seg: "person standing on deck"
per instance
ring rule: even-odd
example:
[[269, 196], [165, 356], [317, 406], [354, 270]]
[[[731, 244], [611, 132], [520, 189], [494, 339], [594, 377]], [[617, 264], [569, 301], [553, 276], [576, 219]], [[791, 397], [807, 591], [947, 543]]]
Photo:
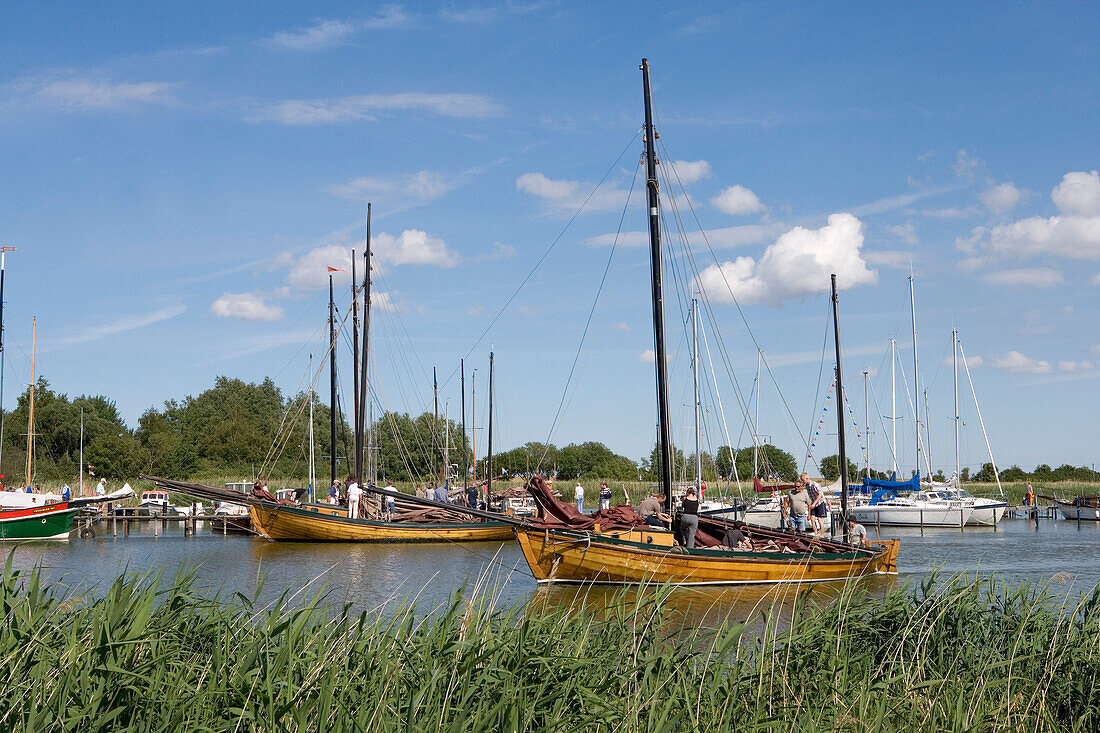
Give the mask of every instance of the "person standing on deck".
[[70, 501], [71, 497], [71, 490], [69, 486], [65, 484], [61, 493], [62, 501], [66, 502]]
[[599, 498], [599, 510], [605, 510], [610, 508], [610, 501], [612, 497], [612, 493], [606, 482], [602, 482], [600, 485]]
[[329, 487], [328, 494], [328, 501], [330, 505], [337, 505], [339, 500], [340, 492], [340, 483], [338, 479], [333, 481], [333, 484]]
[[828, 506], [820, 486], [809, 478], [808, 474], [802, 473], [798, 482], [807, 491], [810, 501], [809, 505], [812, 528], [815, 537], [825, 535], [824, 519], [828, 512]]
[[682, 502], [681, 527], [681, 531], [684, 537], [686, 548], [691, 549], [695, 547], [695, 539], [699, 524], [698, 510], [699, 504], [699, 500], [696, 494], [696, 489], [693, 487], [687, 489], [686, 495]]
[[794, 531], [802, 532], [806, 532], [806, 520], [809, 513], [809, 496], [805, 488], [798, 486], [797, 489], [792, 489], [789, 495], [790, 515], [791, 524]]
[[97, 496], [106, 496], [106, 488], [105, 486], [106, 482], [104, 478], [101, 478], [97, 484], [95, 492]]
[[[388, 519], [392, 521], [394, 515], [396, 510], [395, 501], [394, 497], [388, 495], [385, 497], [386, 503], [386, 510], [388, 515]], [[388, 481], [387, 485], [383, 488], [387, 491], [396, 492], [396, 488]]]
[[1027, 506], [1034, 504], [1034, 494], [1032, 485], [1029, 481], [1027, 484], [1027, 488], [1023, 503], [1026, 507]]
[[347, 488], [348, 508], [348, 518], [355, 519], [359, 518], [360, 499], [362, 495], [362, 490], [357, 481], [353, 476], [349, 476], [346, 481]]
[[574, 490], [574, 494], [576, 502], [576, 507], [579, 513], [584, 511], [584, 489], [579, 480]]

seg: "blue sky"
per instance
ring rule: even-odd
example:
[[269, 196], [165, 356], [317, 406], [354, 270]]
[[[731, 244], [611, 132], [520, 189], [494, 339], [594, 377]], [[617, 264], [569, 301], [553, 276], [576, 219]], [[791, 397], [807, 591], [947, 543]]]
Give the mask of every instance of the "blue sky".
[[[325, 3], [264, 5], [139, 3], [6, 4], [0, 13], [0, 243], [19, 248], [7, 258], [5, 406], [29, 378], [30, 322], [38, 316], [38, 368], [61, 392], [111, 395], [132, 425], [145, 408], [207, 388], [220, 373], [253, 381], [271, 375], [288, 393], [298, 390], [325, 324], [325, 265], [345, 266], [347, 249], [362, 242], [365, 201], [373, 201], [378, 302], [374, 344], [378, 401], [388, 409], [430, 409], [429, 372], [437, 365], [452, 414], [458, 412], [457, 360], [477, 369], [479, 426], [483, 424], [488, 349], [497, 351], [499, 446], [546, 439], [566, 393], [552, 441], [600, 440], [633, 458], [649, 453], [655, 418], [652, 374], [643, 188], [634, 178], [641, 149], [641, 56], [651, 60], [664, 175], [666, 204], [674, 195], [687, 237], [669, 241], [668, 319], [678, 443], [691, 435], [689, 362], [682, 319], [693, 280], [706, 288], [714, 319], [704, 319], [716, 368], [721, 340], [747, 405], [756, 369], [755, 346], [730, 299], [735, 294], [776, 380], [764, 379], [758, 432], [799, 456], [820, 414], [829, 379], [819, 380], [830, 271], [840, 277], [846, 381], [853, 409], [863, 423], [863, 370], [869, 371], [880, 414], [889, 412], [889, 338], [895, 338], [911, 386], [908, 269], [915, 271], [921, 386], [927, 387], [933, 468], [953, 464], [950, 329], [958, 326], [998, 463], [1092, 462], [1100, 369], [1100, 196], [1095, 5], [810, 3], [513, 3], [504, 5]], [[732, 441], [749, 443], [732, 379], [719, 368], [708, 389], [704, 445], [725, 444], [717, 397]], [[962, 463], [978, 466], [987, 454], [964, 374]], [[913, 465], [912, 412], [899, 395], [898, 446], [902, 466]], [[873, 417], [872, 463], [889, 465], [885, 423]], [[814, 451], [819, 457], [836, 451], [830, 413]], [[530, 281], [505, 305], [548, 249]]]

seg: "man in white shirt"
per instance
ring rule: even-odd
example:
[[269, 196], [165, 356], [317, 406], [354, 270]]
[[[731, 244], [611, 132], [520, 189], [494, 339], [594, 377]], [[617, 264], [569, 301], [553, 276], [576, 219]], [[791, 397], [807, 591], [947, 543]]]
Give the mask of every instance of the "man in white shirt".
[[106, 482], [104, 478], [101, 478], [98, 483], [96, 487], [96, 493], [98, 496], [102, 496], [106, 495], [106, 491], [105, 484]]
[[[387, 512], [391, 520], [395, 511], [395, 499], [391, 496], [385, 496]], [[386, 491], [396, 492], [395, 487], [390, 483], [389, 483], [384, 487]]]
[[353, 477], [349, 477], [349, 483], [347, 488], [348, 506], [348, 517], [352, 519], [359, 518], [359, 509], [360, 499], [363, 493], [358, 483]]
[[576, 503], [576, 507], [579, 512], [584, 512], [584, 488], [579, 481], [576, 485], [574, 492]]

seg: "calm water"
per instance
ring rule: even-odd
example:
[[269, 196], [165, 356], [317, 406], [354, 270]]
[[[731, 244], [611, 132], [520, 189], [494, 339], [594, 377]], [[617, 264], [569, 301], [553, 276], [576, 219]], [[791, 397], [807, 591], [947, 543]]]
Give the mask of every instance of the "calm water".
[[[325, 589], [334, 601], [347, 601], [362, 609], [371, 609], [414, 596], [419, 607], [429, 611], [464, 586], [469, 590], [479, 583], [505, 603], [569, 604], [582, 609], [599, 607], [614, 590], [556, 586], [539, 588], [530, 575], [516, 543], [482, 543], [406, 545], [275, 543], [252, 537], [214, 534], [207, 530], [185, 539], [182, 530], [173, 528], [154, 536], [151, 526], [125, 537], [111, 538], [109, 528], [97, 539], [74, 539], [66, 543], [28, 543], [13, 547], [15, 568], [41, 567], [46, 577], [80, 590], [94, 589], [124, 573], [156, 571], [172, 577], [178, 570], [194, 570], [203, 588], [253, 596], [260, 577], [265, 578], [260, 598], [270, 600], [289, 590], [308, 597]], [[897, 583], [925, 578], [934, 571], [995, 573], [1007, 581], [1050, 582], [1054, 592], [1076, 595], [1091, 590], [1100, 580], [1100, 565], [1094, 561], [1100, 545], [1100, 523], [1082, 524], [1060, 520], [1039, 521], [1005, 520], [997, 529], [935, 530], [882, 529], [883, 537], [901, 537], [898, 579], [878, 577], [862, 581], [873, 589], [885, 589]], [[728, 588], [680, 589], [673, 594], [673, 606], [703, 622], [723, 617], [750, 618], [766, 607], [788, 608], [792, 589], [769, 587]], [[838, 589], [824, 584], [812, 586], [811, 593], [827, 599]]]

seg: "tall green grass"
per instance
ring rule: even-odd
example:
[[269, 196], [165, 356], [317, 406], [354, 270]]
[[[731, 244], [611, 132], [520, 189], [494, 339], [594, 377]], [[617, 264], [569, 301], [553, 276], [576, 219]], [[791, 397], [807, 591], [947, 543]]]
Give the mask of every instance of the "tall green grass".
[[877, 731], [1096, 730], [1100, 722], [1100, 596], [1096, 592], [1070, 605], [1043, 589], [964, 577], [871, 595], [853, 586], [825, 605], [802, 598], [790, 623], [769, 612], [749, 625], [732, 619], [713, 628], [684, 627], [664, 610], [670, 589], [614, 595], [598, 612], [585, 603], [561, 607], [539, 602], [498, 609], [488, 593], [456, 594], [450, 603], [425, 617], [406, 606], [383, 612], [357, 613], [319, 597], [304, 602], [289, 595], [266, 606], [242, 595], [206, 599], [187, 574], [166, 581], [151, 575], [121, 578], [92, 596], [42, 584], [39, 574], [13, 572], [9, 559], [0, 587], [4, 623], [0, 629], [0, 731], [691, 731], [778, 730]]

